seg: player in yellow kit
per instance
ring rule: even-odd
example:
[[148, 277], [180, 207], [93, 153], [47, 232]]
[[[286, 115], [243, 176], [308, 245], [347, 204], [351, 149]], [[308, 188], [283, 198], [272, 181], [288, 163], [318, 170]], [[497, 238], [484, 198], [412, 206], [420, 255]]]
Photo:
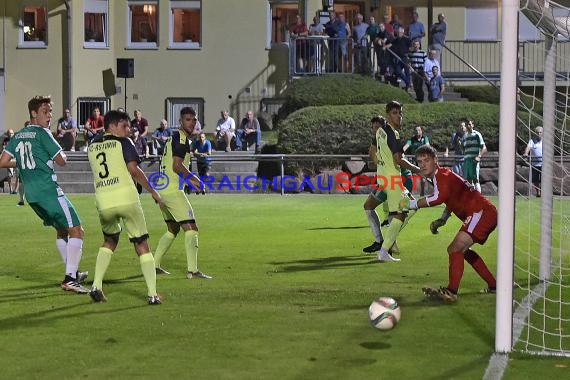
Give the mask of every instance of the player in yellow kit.
[[168, 251], [181, 228], [184, 230], [185, 248], [187, 259], [187, 279], [211, 279], [212, 277], [200, 271], [197, 264], [198, 248], [198, 229], [193, 210], [183, 190], [183, 182], [189, 181], [196, 190], [200, 190], [200, 180], [189, 172], [188, 168], [191, 155], [190, 137], [194, 129], [197, 120], [195, 110], [190, 107], [184, 107], [180, 112], [180, 130], [174, 132], [165, 145], [162, 161], [161, 170], [169, 181], [167, 186], [158, 190], [166, 205], [162, 212], [168, 229], [159, 242], [155, 254], [156, 274], [170, 274], [160, 266], [163, 255]]
[[148, 183], [148, 179], [142, 170], [138, 166], [140, 159], [132, 141], [128, 138], [130, 134], [129, 117], [127, 113], [113, 110], [108, 112], [104, 117], [105, 134], [95, 138], [88, 148], [88, 156], [94, 180], [96, 204], [105, 241], [98, 251], [93, 286], [89, 293], [94, 302], [105, 302], [106, 298], [102, 290], [102, 281], [118, 243], [123, 224], [139, 258], [141, 268], [148, 290], [148, 303], [153, 306], [162, 303], [156, 291], [156, 277], [154, 261], [148, 242], [148, 233], [146, 223], [137, 190], [133, 179], [149, 192], [162, 209], [164, 204], [160, 196]]

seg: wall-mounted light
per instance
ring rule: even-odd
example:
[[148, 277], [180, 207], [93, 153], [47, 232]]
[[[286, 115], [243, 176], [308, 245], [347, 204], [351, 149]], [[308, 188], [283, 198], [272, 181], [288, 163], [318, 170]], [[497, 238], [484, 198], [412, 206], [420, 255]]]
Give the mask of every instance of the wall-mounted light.
[[143, 7], [143, 12], [151, 16], [154, 14], [155, 10], [155, 5], [147, 4], [146, 3]]

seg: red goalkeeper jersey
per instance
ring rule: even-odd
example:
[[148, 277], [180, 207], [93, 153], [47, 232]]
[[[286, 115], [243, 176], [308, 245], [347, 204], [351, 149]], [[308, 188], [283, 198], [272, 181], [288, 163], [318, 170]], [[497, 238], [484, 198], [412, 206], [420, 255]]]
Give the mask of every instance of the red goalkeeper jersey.
[[425, 199], [430, 207], [444, 203], [449, 211], [453, 212], [459, 219], [464, 220], [469, 216], [488, 207], [495, 208], [493, 204], [465, 180], [455, 173], [446, 168], [439, 167], [436, 171], [433, 179], [434, 193]]

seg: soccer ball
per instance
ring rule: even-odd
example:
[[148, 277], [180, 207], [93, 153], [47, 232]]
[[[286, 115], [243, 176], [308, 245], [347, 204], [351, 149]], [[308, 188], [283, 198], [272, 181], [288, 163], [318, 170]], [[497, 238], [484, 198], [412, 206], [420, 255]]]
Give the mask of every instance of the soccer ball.
[[397, 301], [389, 297], [380, 297], [372, 302], [369, 308], [369, 318], [371, 325], [380, 330], [389, 330], [395, 327], [399, 321], [401, 316], [401, 311]]

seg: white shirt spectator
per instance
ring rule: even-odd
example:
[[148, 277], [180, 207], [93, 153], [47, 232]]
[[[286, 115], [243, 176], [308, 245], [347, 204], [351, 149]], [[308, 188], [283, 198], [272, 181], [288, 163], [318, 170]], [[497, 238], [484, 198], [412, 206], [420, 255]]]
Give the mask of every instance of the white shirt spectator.
[[433, 77], [432, 67], [437, 66], [439, 70], [439, 74], [442, 75], [441, 66], [439, 62], [436, 58], [432, 58], [428, 57], [425, 61], [424, 66], [424, 70], [428, 78], [430, 81]]

